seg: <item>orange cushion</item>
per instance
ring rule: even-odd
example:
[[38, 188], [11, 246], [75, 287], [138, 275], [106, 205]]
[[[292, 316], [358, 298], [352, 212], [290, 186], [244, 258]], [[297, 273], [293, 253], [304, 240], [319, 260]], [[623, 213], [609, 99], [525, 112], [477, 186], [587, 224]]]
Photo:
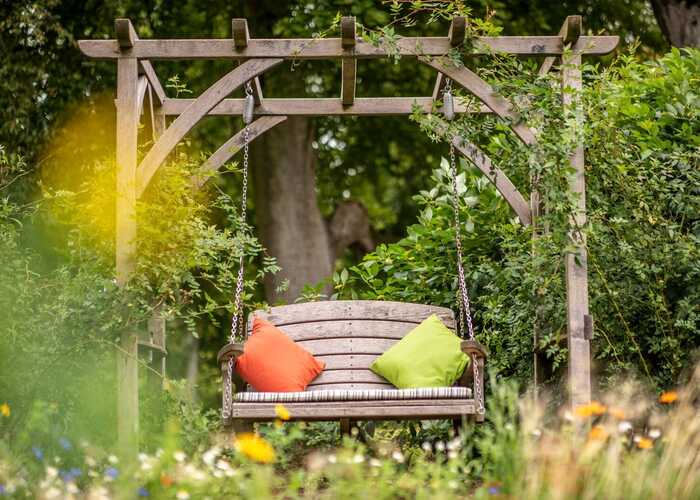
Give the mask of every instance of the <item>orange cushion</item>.
[[325, 363], [314, 358], [310, 353], [299, 346], [282, 331], [267, 321], [254, 317], [252, 332], [244, 346], [244, 353], [237, 358], [236, 370], [246, 382], [259, 392], [288, 392], [303, 391], [307, 386], [325, 367]]

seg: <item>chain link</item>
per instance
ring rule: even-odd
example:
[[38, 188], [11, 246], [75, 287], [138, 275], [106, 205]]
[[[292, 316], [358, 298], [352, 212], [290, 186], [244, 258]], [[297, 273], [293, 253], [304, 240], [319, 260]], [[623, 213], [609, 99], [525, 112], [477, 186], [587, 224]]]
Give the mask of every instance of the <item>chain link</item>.
[[[232, 316], [229, 342], [234, 343], [237, 339], [244, 340], [245, 334], [243, 321], [242, 300], [242, 295], [244, 284], [244, 248], [241, 248], [234, 298], [234, 311]], [[250, 128], [246, 122], [243, 137], [243, 180], [240, 211], [242, 224], [245, 231], [245, 226], [247, 218], [248, 165], [249, 163], [249, 150]], [[229, 357], [227, 364], [227, 373], [224, 378], [223, 389], [223, 409], [222, 413], [225, 421], [231, 417], [232, 405], [232, 386], [234, 362], [233, 357]], [[250, 82], [247, 82], [245, 86], [246, 97], [252, 96], [252, 88]]]
[[[462, 338], [466, 327], [469, 340], [475, 340], [474, 330], [470, 308], [470, 303], [463, 265], [463, 253], [461, 241], [461, 234], [459, 212], [459, 203], [458, 180], [454, 142], [450, 139], [450, 147], [449, 151], [450, 161], [450, 171], [452, 186], [452, 196], [454, 216], [455, 239], [457, 258], [458, 283], [459, 327]], [[483, 397], [483, 389], [481, 385], [480, 374], [476, 356], [472, 354], [471, 359], [473, 368], [475, 400], [477, 404], [477, 413], [484, 414]], [[445, 83], [444, 94], [450, 94], [451, 90], [451, 79], [447, 78]]]

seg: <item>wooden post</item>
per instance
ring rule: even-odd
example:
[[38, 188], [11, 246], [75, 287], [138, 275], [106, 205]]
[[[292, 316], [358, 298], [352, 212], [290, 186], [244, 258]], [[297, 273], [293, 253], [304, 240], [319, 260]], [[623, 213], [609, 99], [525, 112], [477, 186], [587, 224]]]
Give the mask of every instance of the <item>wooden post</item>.
[[[341, 81], [341, 97], [343, 106], [351, 106], [355, 99], [356, 82], [357, 58], [343, 58], [341, 65], [342, 78]], [[341, 18], [341, 45], [344, 51], [350, 54], [354, 53], [354, 49], [356, 44], [356, 21], [354, 16], [349, 16]]]
[[570, 158], [574, 172], [570, 179], [570, 190], [578, 196], [576, 210], [571, 220], [572, 227], [570, 237], [576, 251], [566, 255], [565, 260], [567, 308], [567, 334], [569, 353], [568, 380], [570, 402], [573, 407], [590, 402], [591, 394], [590, 337], [593, 323], [585, 319], [589, 314], [587, 263], [587, 254], [583, 232], [576, 231], [576, 227], [583, 228], [586, 223], [586, 201], [584, 168], [583, 117], [581, 106], [580, 93], [582, 86], [581, 63], [581, 54], [575, 52], [562, 56], [561, 82], [562, 86], [562, 101], [565, 113], [575, 115], [578, 139]]
[[[121, 57], [117, 63], [117, 127], [116, 150], [116, 272], [118, 286], [125, 286], [135, 269], [136, 250], [135, 246], [136, 232], [136, 184], [138, 113], [138, 63], [135, 57]], [[138, 335], [134, 329], [128, 329], [121, 334], [121, 350], [118, 356], [118, 433], [119, 449], [124, 457], [134, 457], [138, 450], [138, 422], [139, 418], [138, 379]], [[133, 28], [128, 20], [119, 18], [116, 22], [116, 30], [119, 37], [121, 50], [126, 54], [130, 52], [133, 45]]]

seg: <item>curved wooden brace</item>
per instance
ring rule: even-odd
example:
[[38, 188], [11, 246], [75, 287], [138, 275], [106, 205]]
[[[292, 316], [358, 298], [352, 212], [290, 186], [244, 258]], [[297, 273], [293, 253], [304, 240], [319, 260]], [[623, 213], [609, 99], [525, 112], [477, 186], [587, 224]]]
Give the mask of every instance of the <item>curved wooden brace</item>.
[[522, 195], [505, 174], [501, 170], [494, 166], [490, 158], [482, 151], [472, 143], [464, 141], [461, 137], [454, 137], [452, 143], [459, 152], [468, 159], [491, 181], [507, 202], [511, 206], [518, 216], [522, 224], [526, 226], [531, 224], [532, 218], [530, 206]]
[[165, 131], [144, 158], [138, 168], [136, 186], [137, 197], [141, 196], [155, 173], [170, 153], [188, 132], [213, 108], [232, 92], [248, 81], [261, 74], [272, 67], [281, 63], [284, 59], [278, 58], [276, 59], [250, 59], [234, 69], [220, 79], [199, 96]]
[[[193, 175], [191, 179], [192, 185], [197, 189], [201, 188], [213, 174], [242, 148], [244, 143], [244, 134], [245, 130], [241, 130], [230, 138], [209, 157], [204, 163], [197, 174]], [[249, 127], [249, 142], [253, 140], [280, 123], [286, 120], [288, 116], [263, 116], [251, 123]]]
[[493, 88], [476, 74], [464, 66], [456, 66], [450, 61], [443, 58], [435, 58], [419, 57], [420, 61], [432, 67], [461, 85], [482, 101], [490, 109], [499, 116], [507, 120], [515, 134], [527, 145], [534, 145], [537, 141], [533, 132], [525, 123], [521, 122], [520, 117], [513, 109], [508, 100], [494, 92]]

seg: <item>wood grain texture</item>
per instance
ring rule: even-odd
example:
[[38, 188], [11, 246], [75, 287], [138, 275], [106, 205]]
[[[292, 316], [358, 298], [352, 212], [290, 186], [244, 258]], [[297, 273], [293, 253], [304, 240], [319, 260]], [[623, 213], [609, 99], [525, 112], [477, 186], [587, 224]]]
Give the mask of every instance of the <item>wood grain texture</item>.
[[526, 226], [531, 224], [532, 219], [530, 207], [524, 196], [517, 189], [504, 172], [497, 168], [486, 154], [472, 143], [464, 141], [459, 137], [454, 137], [453, 142], [455, 148], [482, 172], [494, 185], [499, 192], [513, 209], [517, 215], [521, 223]]
[[[465, 415], [474, 414], [475, 408], [473, 400], [435, 400], [431, 401], [413, 400], [401, 401], [343, 402], [339, 404], [329, 403], [319, 403], [311, 404], [291, 403], [285, 404], [293, 420], [319, 421], [326, 420], [338, 420], [344, 418], [354, 418], [363, 420], [420, 419], [443, 418]], [[275, 404], [236, 403], [233, 409], [233, 417], [239, 419], [247, 419], [259, 421], [272, 420], [276, 419]]]
[[127, 49], [131, 49], [134, 45], [138, 37], [130, 20], [125, 18], [119, 18], [115, 20], [115, 31], [119, 48], [122, 50]]
[[519, 116], [513, 109], [512, 105], [503, 97], [497, 94], [490, 85], [473, 72], [464, 66], [457, 66], [450, 60], [443, 58], [433, 58], [419, 57], [420, 61], [432, 67], [459, 84], [475, 96], [495, 113], [506, 121], [517, 136], [528, 146], [536, 143], [535, 135], [529, 127], [521, 121]]
[[[578, 15], [576, 16], [568, 16], [565, 20], [559, 32], [559, 36], [561, 36], [564, 45], [576, 43], [578, 40], [582, 31], [582, 17]], [[542, 76], [549, 72], [551, 68], [556, 61], [556, 56], [550, 56], [545, 58], [537, 73]]]
[[[356, 84], [357, 58], [343, 58], [341, 65], [341, 99], [343, 106], [348, 106], [352, 105], [355, 98]], [[356, 42], [356, 26], [355, 17], [350, 16], [341, 18], [340, 29], [341, 27], [341, 45], [344, 51], [351, 55], [354, 53]]]
[[[577, 197], [577, 208], [571, 220], [570, 239], [575, 250], [566, 254], [565, 261], [566, 294], [567, 302], [567, 335], [569, 351], [569, 364], [568, 368], [570, 395], [570, 402], [573, 407], [590, 402], [591, 393], [590, 343], [586, 338], [586, 329], [585, 316], [589, 314], [588, 279], [585, 234], [577, 228], [584, 228], [586, 221], [586, 203], [584, 147], [582, 139], [576, 145], [570, 156], [570, 160], [573, 171], [569, 180], [569, 188]], [[583, 128], [583, 114], [581, 107], [580, 93], [582, 89], [581, 54], [573, 54], [563, 58], [561, 75], [562, 95], [562, 103], [565, 113], [574, 117], [576, 127]]]
[[234, 44], [233, 44], [236, 50], [240, 50], [246, 48], [250, 39], [248, 26], [246, 18], [233, 18], [232, 21], [232, 33]]
[[[193, 175], [191, 180], [192, 184], [196, 189], [200, 189], [214, 173], [233, 157], [244, 146], [244, 129], [235, 134], [214, 152], [204, 163], [197, 174]], [[263, 116], [250, 124], [249, 129], [249, 143], [258, 137], [271, 128], [286, 120], [287, 116]]]
[[452, 19], [450, 27], [448, 33], [448, 38], [452, 46], [459, 46], [464, 42], [466, 33], [466, 26], [467, 22], [465, 17], [459, 16]]
[[395, 389], [386, 379], [366, 369], [364, 370], [325, 370], [308, 385], [310, 387], [327, 384], [365, 383], [380, 384], [387, 386], [388, 389]]
[[353, 300], [349, 301], [320, 301], [273, 307], [268, 310], [258, 310], [251, 314], [249, 321], [255, 316], [259, 317], [279, 327], [292, 324], [325, 321], [352, 320], [376, 320], [409, 322], [418, 324], [432, 314], [436, 314], [449, 328], [454, 328], [454, 313], [449, 308], [420, 304], [387, 301]]
[[343, 338], [364, 338], [369, 337], [399, 340], [416, 327], [418, 323], [393, 320], [388, 321], [380, 320], [334, 320], [291, 324], [280, 327], [284, 333], [296, 342], [308, 340], [317, 340]]
[[158, 102], [158, 105], [162, 106], [167, 97], [166, 93], [150, 61], [144, 60], [139, 61], [140, 70], [146, 77], [153, 92]]
[[192, 128], [215, 106], [228, 95], [249, 80], [276, 65], [281, 63], [283, 59], [266, 59], [264, 60], [249, 60], [231, 71], [211, 86], [204, 92], [171, 124], [146, 155], [139, 166], [139, 171], [136, 188], [138, 197], [142, 194], [155, 173], [175, 147]]
[[357, 337], [355, 338], [343, 338], [316, 340], [300, 341], [296, 343], [314, 355], [345, 354], [382, 354], [398, 341], [393, 339]]
[[[134, 41], [133, 55], [141, 59], [157, 60], [164, 59], [184, 60], [201, 59], [249, 59], [253, 58], [316, 59], [331, 59], [347, 57], [370, 58], [386, 58], [389, 52], [385, 47], [372, 45], [362, 40], [357, 40], [355, 52], [352, 56], [344, 53], [341, 38], [311, 39], [258, 39], [252, 38], [245, 48], [233, 51], [234, 39], [143, 39]], [[561, 36], [504, 36], [500, 37], [476, 37], [471, 54], [507, 53], [524, 56], [537, 56], [560, 55], [565, 50]], [[396, 49], [403, 56], [444, 56], [453, 47], [448, 37], [403, 37], [398, 40]], [[122, 57], [117, 40], [80, 40], [78, 44], [81, 51], [88, 57], [99, 59], [114, 59]], [[611, 52], [618, 44], [619, 36], [580, 36], [578, 44], [583, 54], [602, 55]]]
[[[254, 110], [254, 116], [306, 116], [310, 117], [321, 116], [358, 116], [362, 115], [381, 116], [389, 116], [408, 115], [412, 114], [414, 106], [419, 107], [424, 113], [430, 113], [433, 109], [434, 100], [430, 97], [397, 97], [359, 98], [355, 97], [352, 105], [344, 106], [341, 98], [265, 98], [264, 102]], [[243, 113], [244, 99], [224, 99], [208, 112], [208, 116], [230, 115], [239, 116]], [[176, 116], [182, 114], [195, 100], [182, 98], [180, 99], [167, 99], [163, 107], [165, 113], [170, 116]], [[482, 104], [477, 107], [468, 108], [456, 99], [455, 106], [455, 113], [492, 113], [488, 107]]]

